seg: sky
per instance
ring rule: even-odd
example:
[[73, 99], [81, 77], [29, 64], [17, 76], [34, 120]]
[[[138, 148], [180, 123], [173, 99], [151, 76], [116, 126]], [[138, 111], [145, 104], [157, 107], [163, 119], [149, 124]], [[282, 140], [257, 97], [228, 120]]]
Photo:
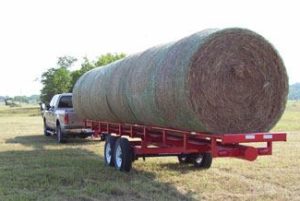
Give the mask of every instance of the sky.
[[[204, 1], [198, 0], [118, 0], [96, 1], [90, 0], [10, 0], [0, 2], [0, 95], [10, 96], [39, 94], [42, 86], [40, 82], [41, 74], [49, 68], [55, 67], [58, 57], [68, 55], [76, 57], [80, 61], [84, 57], [94, 60], [102, 54], [123, 52], [127, 54], [131, 54], [142, 51], [150, 47], [176, 40], [207, 28], [217, 28], [240, 27], [250, 29], [262, 35], [273, 44], [283, 58], [289, 77], [290, 84], [300, 81], [300, 53], [299, 49], [300, 43], [300, 1], [253, 0], [249, 1], [231, 0], [209, 0]], [[78, 68], [80, 64], [76, 63], [72, 69]]]

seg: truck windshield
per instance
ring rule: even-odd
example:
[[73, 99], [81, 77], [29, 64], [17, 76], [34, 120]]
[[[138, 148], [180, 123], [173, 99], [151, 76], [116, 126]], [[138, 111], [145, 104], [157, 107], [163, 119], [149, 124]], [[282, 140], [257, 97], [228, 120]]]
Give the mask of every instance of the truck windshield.
[[63, 96], [62, 98], [61, 96], [58, 106], [58, 108], [71, 108], [73, 107], [72, 102], [72, 96]]

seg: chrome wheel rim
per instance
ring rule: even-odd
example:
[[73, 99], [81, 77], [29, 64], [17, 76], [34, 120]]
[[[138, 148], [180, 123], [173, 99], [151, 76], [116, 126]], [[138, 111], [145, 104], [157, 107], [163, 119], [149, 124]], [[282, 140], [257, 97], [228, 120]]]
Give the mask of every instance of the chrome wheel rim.
[[197, 157], [195, 160], [197, 164], [200, 164], [201, 163], [203, 159], [203, 155], [202, 154], [198, 156]]
[[105, 157], [108, 164], [111, 162], [111, 156], [112, 158], [111, 153], [111, 147], [110, 143], [107, 143], [105, 151]]
[[116, 154], [115, 152], [116, 156], [116, 165], [118, 169], [120, 169], [122, 164], [122, 153], [121, 146], [119, 145], [116, 150]]
[[185, 162], [186, 160], [187, 162], [187, 156], [181, 156], [181, 161]]

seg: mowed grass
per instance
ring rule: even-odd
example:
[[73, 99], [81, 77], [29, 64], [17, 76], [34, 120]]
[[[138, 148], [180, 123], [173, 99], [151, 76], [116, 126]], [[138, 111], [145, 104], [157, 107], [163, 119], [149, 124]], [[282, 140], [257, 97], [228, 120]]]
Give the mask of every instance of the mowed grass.
[[212, 167], [208, 170], [199, 170], [187, 165], [179, 165], [175, 157], [153, 158], [135, 161], [131, 173], [121, 173], [112, 168], [104, 166], [103, 157], [103, 142], [91, 140], [73, 139], [66, 144], [57, 144], [54, 137], [45, 137], [42, 133], [42, 119], [39, 115], [39, 108], [30, 106], [17, 108], [0, 107], [0, 200], [82, 200], [86, 201], [101, 200], [300, 200], [300, 102], [289, 102], [286, 111], [281, 120], [274, 129], [274, 131], [288, 131], [288, 142], [282, 142], [274, 143], [274, 152], [272, 156], [259, 157], [256, 161], [252, 162], [229, 158], [223, 159], [214, 159]]

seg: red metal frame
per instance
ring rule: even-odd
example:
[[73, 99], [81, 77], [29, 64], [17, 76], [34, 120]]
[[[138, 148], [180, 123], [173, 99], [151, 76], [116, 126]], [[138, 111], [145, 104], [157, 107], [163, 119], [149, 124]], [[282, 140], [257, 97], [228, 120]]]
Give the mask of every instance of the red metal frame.
[[[212, 134], [200, 132], [192, 132], [174, 129], [165, 128], [133, 124], [116, 123], [100, 121], [86, 120], [85, 123], [86, 128], [91, 128], [94, 132], [94, 136], [100, 136], [104, 133], [114, 133], [115, 135], [128, 136], [136, 157], [158, 156], [163, 155], [174, 155], [200, 153], [207, 152], [211, 153], [213, 157], [234, 157], [251, 161], [255, 160], [257, 156], [266, 155], [272, 155], [272, 142], [277, 141], [286, 141], [286, 133], [272, 133], [268, 132], [254, 133], [226, 134]], [[261, 147], [247, 146], [239, 143], [254, 143], [257, 142], [265, 142], [267, 146]]]

